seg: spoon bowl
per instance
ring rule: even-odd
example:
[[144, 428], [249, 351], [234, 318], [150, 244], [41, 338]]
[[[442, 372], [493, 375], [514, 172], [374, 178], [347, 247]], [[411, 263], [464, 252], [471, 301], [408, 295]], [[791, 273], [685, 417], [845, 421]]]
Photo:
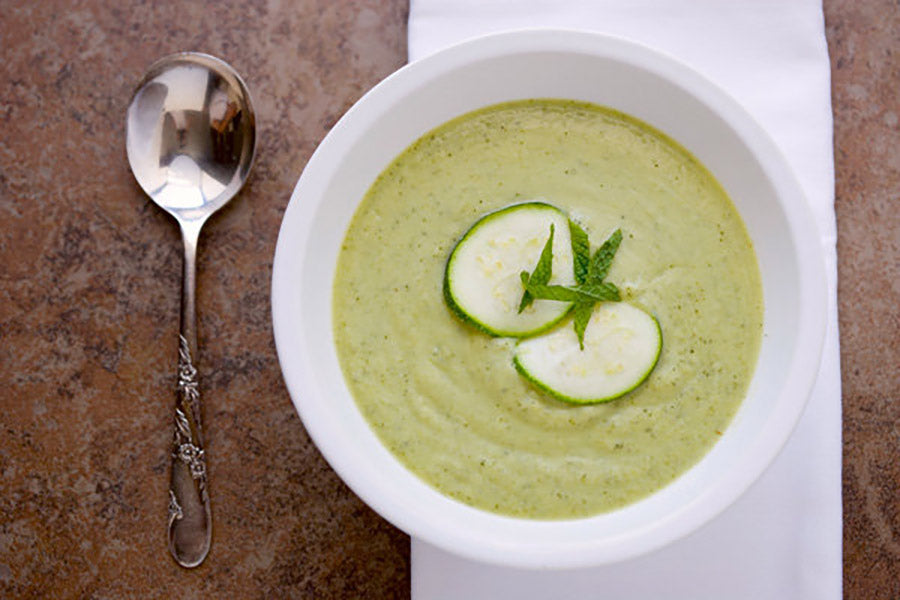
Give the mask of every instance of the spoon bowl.
[[198, 354], [195, 293], [197, 248], [201, 228], [207, 219], [236, 195], [248, 177], [255, 155], [255, 117], [249, 93], [240, 76], [225, 62], [205, 54], [186, 52], [165, 57], [153, 64], [134, 92], [127, 112], [126, 125], [126, 150], [131, 169], [138, 183], [152, 200], [176, 219], [181, 229], [184, 246], [183, 279], [171, 475], [168, 509], [168, 529], [169, 549], [177, 563], [185, 567], [195, 567], [202, 563], [209, 551], [212, 525], [201, 420], [200, 394], [196, 365]]
[[248, 177], [255, 155], [255, 116], [247, 87], [238, 74], [226, 63], [215, 57], [199, 53], [185, 52], [163, 58], [152, 65], [136, 89], [128, 109], [126, 128], [126, 150], [132, 171], [139, 184], [155, 203], [174, 216], [190, 220], [207, 217], [227, 203], [240, 189]]

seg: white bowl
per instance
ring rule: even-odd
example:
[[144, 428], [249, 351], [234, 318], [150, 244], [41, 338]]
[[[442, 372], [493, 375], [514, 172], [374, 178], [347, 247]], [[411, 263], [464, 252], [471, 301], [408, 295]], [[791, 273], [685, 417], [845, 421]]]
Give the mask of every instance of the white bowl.
[[[332, 129], [311, 158], [295, 188], [281, 226], [274, 262], [272, 299], [275, 340], [286, 386], [309, 434], [334, 470], [372, 508], [403, 531], [451, 552], [479, 561], [529, 568], [567, 568], [615, 562], [654, 550], [698, 528], [736, 500], [775, 458], [800, 417], [818, 369], [825, 325], [825, 273], [818, 237], [802, 192], [779, 150], [761, 128], [735, 101], [689, 68], [664, 55], [625, 40], [588, 33], [538, 30], [493, 35], [458, 45], [398, 70], [359, 100]], [[741, 214], [756, 248], [764, 290], [764, 339], [748, 395], [723, 437], [698, 464], [659, 492], [622, 509], [589, 518], [565, 521], [540, 521], [505, 517], [478, 510], [442, 495], [407, 470], [384, 448], [362, 417], [342, 377], [333, 339], [331, 294], [338, 252], [349, 221], [370, 184], [395, 156], [424, 133], [454, 117], [486, 105], [517, 99], [549, 97], [574, 99], [609, 106], [639, 118], [671, 136], [701, 160], [725, 188]]]

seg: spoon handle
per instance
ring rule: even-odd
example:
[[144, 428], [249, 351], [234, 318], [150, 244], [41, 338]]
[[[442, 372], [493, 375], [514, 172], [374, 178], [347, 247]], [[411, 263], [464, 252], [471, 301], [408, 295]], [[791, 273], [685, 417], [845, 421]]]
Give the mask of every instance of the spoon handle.
[[212, 523], [207, 485], [206, 458], [203, 443], [201, 420], [201, 406], [195, 362], [197, 358], [197, 339], [195, 293], [196, 283], [196, 253], [202, 221], [181, 222], [184, 251], [183, 283], [178, 358], [178, 373], [176, 394], [171, 476], [168, 511], [168, 538], [170, 551], [178, 564], [185, 567], [197, 567], [205, 558], [210, 548]]

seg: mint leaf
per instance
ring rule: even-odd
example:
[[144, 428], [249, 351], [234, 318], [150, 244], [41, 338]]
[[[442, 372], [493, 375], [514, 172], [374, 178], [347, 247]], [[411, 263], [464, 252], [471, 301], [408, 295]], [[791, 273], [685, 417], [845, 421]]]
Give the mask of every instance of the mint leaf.
[[554, 236], [554, 224], [551, 223], [549, 236], [542, 251], [534, 271], [531, 276], [531, 280], [538, 284], [545, 284], [550, 280], [552, 273], [552, 247]]
[[[528, 283], [532, 282], [537, 285], [544, 285], [550, 280], [552, 273], [552, 246], [554, 235], [554, 224], [551, 223], [549, 236], [543, 248], [537, 264], [534, 270], [528, 279]], [[528, 285], [523, 278], [523, 282], [526, 288], [519, 305], [518, 312], [520, 313], [533, 302], [534, 298], [528, 289]]]
[[576, 288], [557, 285], [535, 284], [530, 281], [525, 284], [526, 290], [529, 293], [535, 298], [553, 300], [567, 302], [576, 302], [584, 300], [594, 300], [593, 297], [580, 291]]
[[587, 280], [592, 283], [600, 283], [607, 275], [612, 263], [613, 259], [622, 240], [622, 234], [620, 229], [617, 229], [601, 246], [595, 253], [592, 258], [589, 269]]
[[[522, 313], [528, 306], [532, 304], [534, 298], [530, 292], [526, 289], [523, 293], [518, 309], [518, 313]], [[527, 276], [527, 271], [522, 273]]]
[[574, 317], [574, 329], [579, 341], [580, 349], [584, 350], [584, 336], [587, 325], [592, 315], [595, 304], [595, 302], [576, 302], [573, 309]]
[[588, 235], [579, 225], [570, 219], [568, 220], [573, 258], [573, 268], [575, 281], [579, 284], [585, 283], [587, 279], [590, 264], [591, 260]]
[[577, 288], [580, 293], [586, 296], [590, 296], [592, 300], [581, 300], [575, 303], [573, 308], [574, 318], [574, 329], [579, 341], [580, 349], [584, 350], [584, 337], [586, 329], [597, 303], [604, 301], [621, 301], [621, 296], [619, 290], [614, 284], [607, 282], [595, 284], [583, 284]]
[[593, 284], [585, 284], [577, 288], [580, 292], [593, 298], [598, 301], [621, 301], [621, 296], [619, 290], [614, 284], [607, 282]]
[[527, 273], [523, 271], [520, 276], [527, 292], [534, 298], [568, 302], [590, 302], [594, 303], [602, 301], [620, 301], [620, 294], [618, 288], [613, 284], [604, 282], [600, 284], [586, 284], [574, 287], [558, 285], [535, 284], [531, 281], [526, 281]]

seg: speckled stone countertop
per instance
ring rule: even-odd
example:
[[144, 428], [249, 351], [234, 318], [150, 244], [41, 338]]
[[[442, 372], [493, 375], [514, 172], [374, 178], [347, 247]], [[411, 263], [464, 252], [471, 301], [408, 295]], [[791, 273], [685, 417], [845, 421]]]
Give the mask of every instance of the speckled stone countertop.
[[[4, 0], [0, 5], [0, 472], [0, 598], [403, 598], [409, 595], [408, 538], [369, 510], [333, 473], [308, 438], [283, 386], [271, 334], [269, 296], [272, 259], [279, 224], [295, 181], [319, 141], [357, 97], [405, 62], [405, 0], [228, 1], [211, 3]], [[844, 421], [844, 577], [846, 598], [900, 598], [900, 261], [900, 7], [895, 0], [825, 0], [827, 32], [833, 68]], [[124, 112], [133, 86], [153, 59], [186, 48], [223, 56], [243, 74], [254, 95], [260, 132], [256, 167], [248, 187], [207, 225], [200, 246], [198, 293], [201, 364], [215, 521], [213, 549], [202, 567], [188, 571], [177, 567], [167, 553], [164, 531], [171, 433], [173, 369], [180, 289], [180, 242], [174, 222], [146, 199], [128, 171], [123, 142]]]

